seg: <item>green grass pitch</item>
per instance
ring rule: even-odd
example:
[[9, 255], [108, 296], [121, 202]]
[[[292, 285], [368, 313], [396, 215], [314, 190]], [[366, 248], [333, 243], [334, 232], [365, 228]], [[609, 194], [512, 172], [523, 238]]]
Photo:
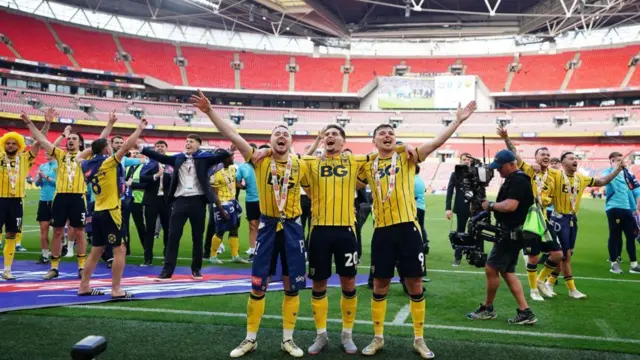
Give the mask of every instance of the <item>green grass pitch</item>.
[[[623, 275], [615, 275], [608, 272], [607, 253], [607, 224], [602, 200], [584, 199], [579, 219], [580, 231], [573, 264], [577, 287], [589, 297], [581, 301], [569, 298], [562, 279], [557, 287], [558, 297], [542, 302], [528, 302], [540, 320], [535, 326], [520, 327], [508, 325], [506, 320], [515, 314], [516, 304], [503, 282], [495, 304], [499, 319], [486, 322], [473, 322], [465, 319], [465, 313], [474, 310], [484, 297], [485, 280], [482, 270], [466, 265], [452, 269], [452, 251], [448, 241], [450, 223], [444, 220], [444, 196], [427, 196], [427, 227], [432, 250], [428, 257], [427, 309], [425, 335], [427, 343], [440, 359], [640, 359], [640, 276], [628, 273], [628, 256], [623, 252]], [[88, 335], [105, 335], [109, 341], [108, 351], [99, 359], [226, 359], [230, 351], [244, 338], [247, 294], [233, 295], [102, 304], [98, 306], [58, 308], [14, 312], [0, 315], [0, 359], [68, 359], [71, 345]], [[410, 303], [399, 285], [393, 285], [389, 294], [385, 333], [386, 347], [377, 359], [418, 358], [413, 352], [411, 319], [403, 309]], [[278, 347], [281, 340], [281, 292], [267, 294], [267, 306], [258, 339], [260, 346], [248, 359], [273, 359], [285, 356]], [[35, 217], [38, 193], [29, 191], [25, 213], [25, 233], [23, 244], [30, 252], [17, 254], [16, 259], [37, 260], [39, 244]], [[332, 288], [329, 292], [329, 314], [330, 348], [317, 359], [347, 359], [338, 346], [341, 326], [339, 305], [340, 291]], [[372, 334], [370, 319], [370, 290], [360, 286], [357, 321], [354, 331], [355, 342], [361, 349], [370, 341]], [[301, 291], [301, 305], [295, 340], [304, 351], [313, 341], [315, 331], [310, 304], [310, 290]], [[367, 274], [369, 261], [369, 245], [372, 229], [370, 219], [363, 230], [365, 245], [360, 271]], [[127, 263], [138, 264], [142, 262], [142, 251], [138, 237], [132, 234], [132, 255]], [[190, 233], [187, 229], [181, 243], [180, 258], [190, 258]], [[240, 231], [243, 252], [248, 246], [246, 221]], [[524, 274], [524, 265], [521, 259], [518, 272]], [[524, 288], [529, 292], [525, 277], [521, 276]], [[182, 259], [179, 265], [189, 265], [190, 260]], [[230, 259], [228, 251], [221, 259]], [[162, 247], [158, 245], [155, 252], [159, 254]]]

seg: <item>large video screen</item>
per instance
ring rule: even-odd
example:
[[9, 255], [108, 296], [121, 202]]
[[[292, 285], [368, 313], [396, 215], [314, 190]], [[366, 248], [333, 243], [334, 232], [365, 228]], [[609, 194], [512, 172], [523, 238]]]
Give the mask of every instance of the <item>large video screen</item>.
[[436, 76], [434, 77], [380, 77], [378, 84], [378, 104], [380, 109], [450, 109], [457, 108], [458, 103], [465, 104], [475, 99], [475, 76]]

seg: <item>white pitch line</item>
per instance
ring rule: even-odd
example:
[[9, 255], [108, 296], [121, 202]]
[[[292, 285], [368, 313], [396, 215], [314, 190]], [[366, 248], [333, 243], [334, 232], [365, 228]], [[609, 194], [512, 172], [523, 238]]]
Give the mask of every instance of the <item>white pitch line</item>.
[[396, 325], [400, 325], [405, 323], [410, 314], [410, 305], [407, 304], [401, 309], [399, 311], [392, 322], [392, 324]]
[[[559, 338], [567, 339], [619, 343], [640, 344], [640, 339], [633, 339], [606, 337], [558, 333], [526, 331], [494, 329], [457, 326], [437, 325], [425, 324], [424, 327], [428, 329], [484, 333], [514, 335], [560, 339]], [[219, 317], [247, 318], [245, 313], [233, 313], [183, 310], [156, 308], [128, 307], [97, 305], [74, 305], [66, 307], [77, 309], [93, 309], [115, 311], [119, 312], [126, 311], [144, 313], [153, 313]], [[385, 323], [385, 326], [400, 327], [413, 327], [413, 324], [407, 323], [398, 324], [390, 323]], [[262, 315], [266, 319], [282, 320], [282, 315]], [[309, 317], [298, 317], [297, 321], [314, 322], [314, 319]], [[360, 320], [355, 320], [356, 323], [362, 325], [372, 325], [372, 321]], [[341, 324], [343, 319], [327, 319], [328, 322]]]
[[597, 318], [599, 319], [594, 319], [594, 321], [596, 325], [603, 333], [606, 337], [615, 338], [619, 337], [618, 336], [615, 330], [609, 325], [605, 319]]

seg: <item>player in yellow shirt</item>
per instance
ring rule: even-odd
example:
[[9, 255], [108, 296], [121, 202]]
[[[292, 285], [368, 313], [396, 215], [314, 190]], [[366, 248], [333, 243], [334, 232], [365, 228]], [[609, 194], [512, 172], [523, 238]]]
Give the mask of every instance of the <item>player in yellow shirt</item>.
[[[563, 274], [570, 298], [579, 299], [588, 297], [576, 289], [571, 266], [571, 262], [578, 232], [578, 223], [577, 214], [579, 210], [582, 196], [586, 188], [592, 186], [599, 187], [604, 186], [611, 182], [624, 166], [623, 161], [619, 162], [617, 168], [607, 176], [599, 178], [594, 178], [578, 173], [578, 160], [573, 152], [567, 152], [561, 155], [562, 171], [555, 173], [548, 189], [543, 191], [542, 197], [545, 202], [543, 206], [553, 204], [554, 210], [550, 220], [562, 248], [563, 256], [559, 269]], [[553, 286], [557, 279], [552, 272], [545, 284], [549, 292], [553, 294]]]
[[[116, 299], [130, 298], [134, 295], [121, 289], [120, 284], [125, 264], [126, 246], [125, 248], [126, 229], [123, 225], [122, 221], [121, 198], [125, 190], [124, 175], [124, 169], [121, 165], [122, 159], [130, 149], [137, 148], [136, 142], [147, 124], [146, 120], [142, 119], [139, 123], [134, 133], [127, 139], [119, 150], [114, 154], [109, 141], [105, 138], [98, 139], [93, 142], [90, 149], [85, 150], [76, 157], [76, 161], [81, 165], [84, 178], [95, 196], [95, 207], [92, 216], [93, 235], [91, 252], [83, 272], [78, 292], [78, 296], [92, 296], [105, 295], [102, 291], [90, 288], [90, 279], [101, 256], [108, 243], [113, 247], [114, 259], [112, 265], [112, 283], [111, 298]], [[92, 155], [90, 160], [84, 159]]]
[[388, 124], [379, 125], [373, 132], [373, 142], [378, 152], [378, 157], [367, 162], [360, 180], [369, 184], [372, 190], [375, 225], [371, 246], [371, 265], [374, 281], [374, 288], [371, 303], [371, 309], [375, 336], [372, 342], [362, 351], [363, 355], [372, 356], [384, 347], [383, 331], [386, 312], [386, 296], [397, 264], [400, 277], [404, 277], [410, 298], [410, 309], [414, 330], [414, 349], [424, 359], [435, 358], [434, 353], [426, 346], [423, 336], [425, 313], [425, 300], [422, 283], [422, 278], [426, 271], [423, 242], [417, 219], [417, 213], [414, 193], [415, 167], [449, 138], [463, 121], [469, 118], [476, 108], [475, 102], [471, 102], [463, 109], [459, 107], [454, 121], [432, 140], [419, 146], [416, 150], [416, 155], [411, 157], [406, 154], [404, 146], [397, 146], [394, 128]]
[[223, 164], [223, 168], [217, 171], [213, 176], [213, 182], [212, 186], [216, 196], [214, 210], [212, 215], [215, 219], [215, 234], [213, 237], [210, 258], [210, 262], [221, 265], [222, 261], [217, 258], [217, 252], [223, 239], [225, 232], [229, 232], [229, 240], [231, 251], [232, 261], [238, 263], [248, 264], [249, 262], [239, 256], [239, 250], [238, 227], [239, 219], [242, 209], [235, 197], [236, 191], [236, 169], [233, 164], [233, 153], [227, 151], [223, 149], [218, 149], [217, 152], [228, 155]]
[[300, 186], [308, 186], [307, 168], [301, 157], [291, 153], [292, 141], [292, 134], [286, 126], [280, 125], [273, 130], [270, 140], [272, 153], [258, 161], [266, 152], [255, 152], [246, 140], [239, 135], [229, 122], [222, 119], [214, 112], [209, 101], [200, 90], [189, 99], [200, 110], [208, 116], [220, 133], [234, 144], [246, 160], [251, 162], [255, 169], [259, 198], [261, 216], [256, 249], [252, 265], [252, 288], [247, 307], [247, 336], [229, 355], [233, 358], [241, 357], [257, 348], [257, 334], [265, 306], [265, 293], [271, 276], [275, 275], [279, 258], [282, 271], [285, 294], [282, 305], [283, 329], [283, 339], [280, 349], [294, 357], [302, 357], [305, 353], [293, 342], [293, 332], [299, 310], [299, 300], [298, 291], [306, 287], [306, 275], [302, 226], [299, 218], [302, 212], [300, 204]]
[[[86, 218], [86, 206], [85, 202], [86, 186], [81, 168], [76, 161], [77, 154], [84, 149], [83, 137], [78, 133], [71, 133], [66, 140], [66, 151], [52, 145], [44, 134], [39, 131], [27, 116], [23, 116], [22, 119], [34, 138], [40, 143], [42, 148], [55, 158], [58, 164], [58, 172], [56, 180], [56, 194], [53, 201], [52, 210], [53, 215], [52, 224], [54, 229], [51, 247], [51, 268], [44, 277], [45, 281], [59, 277], [58, 268], [62, 249], [61, 245], [65, 225], [69, 220], [70, 232], [74, 234], [77, 244], [78, 277], [81, 279], [86, 260], [86, 249], [85, 234], [84, 230]], [[115, 114], [111, 113], [107, 124], [100, 135], [100, 139], [108, 137], [117, 119]]]
[[[525, 247], [523, 251], [527, 257], [527, 263], [526, 267], [530, 289], [530, 298], [536, 301], [545, 301], [541, 294], [547, 297], [552, 297], [553, 293], [548, 291], [548, 287], [544, 286], [544, 281], [557, 266], [562, 259], [562, 249], [557, 237], [550, 233], [546, 239], [551, 241], [538, 241], [529, 248]], [[499, 127], [497, 131], [498, 135], [503, 138], [509, 150], [513, 152], [516, 157], [518, 163], [518, 167], [527, 175], [531, 178], [532, 190], [536, 200], [541, 207], [544, 202], [542, 196], [543, 189], [550, 187], [549, 183], [552, 182], [559, 171], [550, 167], [550, 150], [546, 147], [537, 148], [534, 154], [535, 158], [535, 164], [531, 165], [524, 161], [518, 153], [517, 149], [509, 137], [507, 130], [503, 127]], [[538, 256], [541, 252], [549, 254], [539, 276], [537, 275]], [[552, 227], [548, 224], [551, 233], [553, 231]]]

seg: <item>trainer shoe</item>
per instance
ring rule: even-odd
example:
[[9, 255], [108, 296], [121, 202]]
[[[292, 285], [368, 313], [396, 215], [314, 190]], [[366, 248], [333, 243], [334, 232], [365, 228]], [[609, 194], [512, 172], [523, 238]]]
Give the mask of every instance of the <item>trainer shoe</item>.
[[329, 341], [327, 332], [323, 332], [325, 333], [319, 334], [317, 335], [315, 341], [308, 349], [308, 353], [311, 355], [315, 355], [319, 353], [328, 346]]
[[539, 290], [537, 289], [531, 289], [530, 292], [530, 296], [532, 300], [537, 301], [544, 301], [544, 299], [540, 294]]
[[230, 356], [232, 358], [238, 358], [256, 350], [258, 345], [257, 341], [255, 340], [254, 340], [244, 339], [238, 347], [231, 351]]
[[556, 294], [554, 292], [553, 294], [553, 289], [546, 286], [546, 283], [545, 283], [541, 281], [537, 281], [537, 288], [540, 295], [541, 293], [544, 297], [551, 298]]
[[461, 260], [459, 259], [454, 259], [454, 262], [452, 264], [453, 267], [459, 267], [461, 263]]
[[20, 252], [25, 252], [28, 250], [21, 245], [16, 245], [15, 250], [15, 251]]
[[216, 257], [210, 257], [209, 260], [210, 263], [213, 264], [223, 264], [223, 262], [219, 259]]
[[479, 307], [476, 311], [466, 314], [466, 318], [472, 320], [489, 320], [497, 318], [497, 314], [493, 307], [494, 306], [488, 307], [482, 304], [481, 303]]
[[108, 259], [106, 262], [106, 267], [109, 269], [111, 269], [113, 265], [113, 257], [112, 259]]
[[531, 309], [528, 308], [524, 310], [517, 309], [517, 315], [513, 318], [509, 319], [508, 322], [509, 324], [524, 325], [531, 325], [536, 323], [537, 319], [535, 315], [531, 310]]
[[37, 263], [35, 264], [48, 264], [50, 263], [50, 259], [47, 257], [45, 257], [41, 255]]
[[84, 268], [79, 268], [77, 274], [78, 272], [78, 278], [81, 279], [82, 279]]
[[50, 269], [45, 275], [43, 278], [45, 280], [50, 280], [56, 278], [58, 278], [59, 274], [59, 271], [56, 269]]
[[221, 244], [217, 251], [217, 254], [221, 254], [225, 252], [225, 246], [222, 244]]
[[629, 272], [632, 273], [636, 274], [640, 274], [640, 265], [636, 265], [636, 266], [630, 268]]
[[420, 355], [422, 359], [433, 359], [435, 358], [435, 354], [428, 348], [424, 340], [425, 339], [419, 338], [421, 339], [415, 339], [414, 342], [413, 347], [416, 352]]
[[587, 295], [582, 293], [576, 289], [577, 290], [573, 290], [569, 291], [569, 295], [571, 298], [578, 299], [583, 299], [587, 298]]
[[192, 273], [192, 278], [195, 280], [202, 280], [203, 278], [203, 277], [200, 270], [193, 270]]
[[248, 260], [244, 259], [239, 256], [236, 256], [232, 258], [232, 262], [236, 263], [245, 264], [249, 264], [250, 262]]
[[12, 275], [12, 274], [11, 270], [7, 269], [5, 269], [2, 273], [1, 277], [5, 280], [16, 280], [16, 277]]
[[343, 332], [342, 331], [341, 338], [341, 342], [345, 352], [348, 354], [353, 354], [357, 353], [357, 347], [353, 341], [351, 333]]
[[159, 275], [157, 276], [155, 280], [158, 281], [171, 281], [172, 275], [165, 270], [163, 269]]
[[554, 288], [554, 284], [547, 282], [545, 282], [544, 285], [547, 289], [552, 295], [553, 296], [557, 296], [557, 293], [555, 293]]
[[281, 349], [293, 357], [299, 358], [304, 356], [304, 352], [294, 343], [292, 339], [288, 339], [290, 340], [283, 341], [281, 344]]
[[384, 338], [376, 337], [374, 337], [374, 338], [370, 344], [362, 350], [362, 354], [366, 356], [370, 356], [375, 355], [378, 351], [383, 349], [384, 345]]
[[253, 249], [249, 248], [245, 253], [246, 255], [250, 255], [254, 254], [255, 250], [256, 249]]
[[612, 262], [610, 268], [610, 272], [616, 274], [622, 274], [623, 272], [621, 268], [619, 263], [617, 262]]

